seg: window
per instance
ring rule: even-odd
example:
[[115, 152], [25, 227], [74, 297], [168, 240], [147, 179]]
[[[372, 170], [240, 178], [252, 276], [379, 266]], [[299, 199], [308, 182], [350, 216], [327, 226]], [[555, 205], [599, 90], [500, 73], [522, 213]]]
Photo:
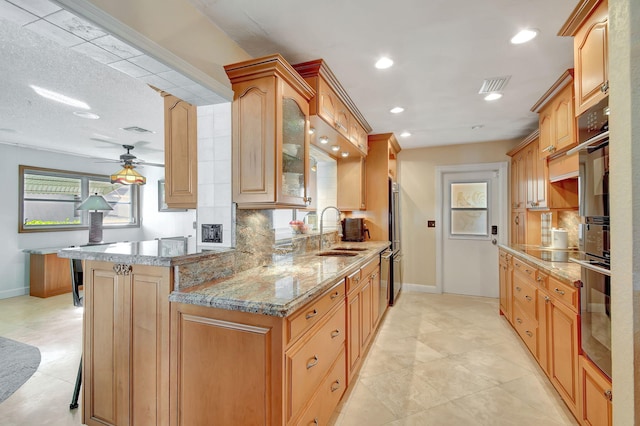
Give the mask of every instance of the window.
[[488, 182], [469, 182], [467, 183], [451, 183], [450, 188], [451, 210], [451, 236], [488, 236], [488, 206], [487, 202], [488, 198]]
[[58, 231], [88, 228], [88, 212], [75, 210], [88, 195], [96, 193], [103, 196], [114, 210], [104, 212], [103, 228], [130, 227], [139, 227], [139, 189], [137, 185], [111, 184], [109, 176], [76, 173], [74, 172], [48, 169], [20, 165], [19, 169], [20, 177], [20, 218], [19, 232]]

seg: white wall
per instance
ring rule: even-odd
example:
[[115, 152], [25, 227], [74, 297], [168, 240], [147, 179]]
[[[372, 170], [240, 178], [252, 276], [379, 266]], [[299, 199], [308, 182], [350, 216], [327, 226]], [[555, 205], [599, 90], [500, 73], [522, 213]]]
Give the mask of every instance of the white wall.
[[[0, 206], [0, 234], [2, 241], [0, 245], [0, 298], [13, 297], [29, 293], [29, 268], [28, 255], [21, 250], [33, 248], [63, 247], [86, 244], [88, 240], [88, 230], [50, 232], [18, 233], [19, 175], [19, 165], [24, 165], [89, 173], [110, 174], [120, 166], [114, 163], [95, 163], [83, 157], [78, 157], [2, 144], [0, 140], [0, 168], [3, 172], [4, 181], [0, 188], [2, 199]], [[157, 179], [163, 176], [163, 169], [148, 167], [141, 171], [147, 178], [147, 184], [141, 188], [142, 214], [142, 228], [130, 228], [113, 230], [105, 229], [103, 235], [105, 241], [128, 241], [150, 239], [158, 237], [192, 234], [192, 223], [195, 218], [195, 210], [178, 213], [157, 213]]]
[[[197, 240], [199, 247], [235, 247], [235, 225], [233, 215], [231, 180], [231, 103], [198, 107], [198, 209]], [[222, 224], [223, 234], [223, 243], [202, 243], [201, 224]]]

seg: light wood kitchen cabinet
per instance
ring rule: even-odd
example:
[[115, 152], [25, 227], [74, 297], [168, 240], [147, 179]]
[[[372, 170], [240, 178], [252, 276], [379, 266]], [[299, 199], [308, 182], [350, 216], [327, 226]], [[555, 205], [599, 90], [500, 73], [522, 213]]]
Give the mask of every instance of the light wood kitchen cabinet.
[[512, 284], [511, 276], [512, 272], [511, 263], [511, 255], [507, 253], [503, 250], [499, 250], [499, 292], [500, 312], [512, 323], [511, 309], [512, 299]]
[[164, 99], [165, 143], [165, 201], [168, 207], [175, 208], [187, 208], [192, 209], [197, 208], [197, 111], [195, 106], [167, 93], [163, 93]]
[[559, 152], [577, 144], [576, 131], [576, 122], [574, 110], [573, 68], [565, 72], [531, 109], [534, 112], [539, 112], [539, 154], [540, 158], [545, 158], [557, 152]]
[[170, 268], [141, 265], [129, 265], [87, 260], [84, 269], [83, 387], [83, 423], [89, 425], [169, 425], [169, 349], [170, 332], [168, 295], [172, 290]]
[[608, 95], [609, 83], [608, 78], [608, 0], [581, 0], [559, 32], [560, 36], [574, 36], [575, 96], [575, 114], [579, 115]]
[[529, 144], [526, 149], [526, 162], [527, 196], [527, 207], [532, 208], [543, 208], [547, 207], [548, 166], [545, 159], [539, 157], [539, 142], [537, 138]]
[[225, 70], [231, 82], [234, 93], [232, 112], [232, 158], [233, 200], [239, 207], [252, 209], [305, 207], [309, 200], [307, 192], [309, 173], [309, 102], [315, 92], [281, 56], [278, 54], [225, 66]]
[[362, 157], [337, 158], [337, 180], [338, 184], [337, 201], [337, 207], [342, 211], [366, 210], [367, 206], [366, 201], [366, 159]]
[[512, 211], [511, 216], [511, 244], [526, 244], [527, 239], [526, 226], [526, 211]]
[[527, 199], [527, 185], [526, 151], [522, 150], [513, 155], [511, 163], [511, 191], [512, 209], [522, 211], [526, 209]]
[[390, 179], [396, 182], [396, 158], [401, 149], [393, 132], [384, 134], [368, 135], [368, 153], [366, 163], [366, 185], [367, 223], [371, 240], [389, 240], [389, 226], [390, 192], [389, 183]]
[[578, 376], [578, 359], [579, 347], [578, 336], [579, 318], [577, 313], [555, 299], [552, 295], [549, 305], [548, 329], [549, 335], [549, 375], [553, 384], [571, 411], [577, 416]]
[[29, 269], [30, 291], [30, 296], [45, 298], [65, 293], [71, 292], [72, 288], [70, 260], [65, 258], [59, 258], [56, 253], [40, 254], [32, 253], [30, 256]]
[[[314, 132], [311, 138], [311, 143], [334, 158], [339, 154], [331, 150], [332, 146], [338, 146], [340, 149], [339, 153], [346, 152], [350, 157], [367, 156], [366, 135], [370, 132], [371, 128], [329, 67], [322, 59], [292, 65], [294, 69], [299, 73], [316, 92], [315, 96], [310, 100], [310, 110], [311, 122]], [[322, 144], [321, 139], [327, 142]]]
[[580, 415], [579, 420], [581, 425], [590, 426], [609, 426], [613, 424], [612, 419], [612, 401], [613, 397], [612, 392], [611, 380], [604, 374], [586, 357], [581, 355], [579, 358], [579, 368], [580, 406], [579, 411]]

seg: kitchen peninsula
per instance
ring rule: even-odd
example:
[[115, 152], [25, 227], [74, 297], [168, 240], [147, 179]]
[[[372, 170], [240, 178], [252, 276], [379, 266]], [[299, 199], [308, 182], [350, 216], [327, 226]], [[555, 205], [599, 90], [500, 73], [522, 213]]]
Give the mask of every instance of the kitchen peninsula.
[[[380, 291], [379, 254], [390, 244], [386, 242], [341, 243], [328, 252], [306, 251], [307, 244], [300, 244], [293, 252], [273, 251], [258, 264], [240, 271], [234, 268], [246, 255], [237, 249], [163, 254], [159, 249], [161, 242], [150, 241], [68, 249], [60, 251], [60, 257], [85, 259], [85, 301], [83, 371], [83, 424], [130, 424], [287, 424], [316, 419], [328, 420], [360, 365], [384, 311], [379, 299], [387, 296]], [[195, 276], [209, 276], [226, 267], [226, 274], [197, 283]]]

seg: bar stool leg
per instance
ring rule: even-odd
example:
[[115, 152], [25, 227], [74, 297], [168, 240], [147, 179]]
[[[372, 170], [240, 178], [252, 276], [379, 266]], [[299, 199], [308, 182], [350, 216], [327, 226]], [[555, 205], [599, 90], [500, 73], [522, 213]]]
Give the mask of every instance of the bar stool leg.
[[78, 401], [82, 378], [82, 357], [80, 360], [79, 367], [75, 384], [74, 392], [72, 397], [72, 401], [70, 405], [70, 409], [73, 409], [78, 408]]

